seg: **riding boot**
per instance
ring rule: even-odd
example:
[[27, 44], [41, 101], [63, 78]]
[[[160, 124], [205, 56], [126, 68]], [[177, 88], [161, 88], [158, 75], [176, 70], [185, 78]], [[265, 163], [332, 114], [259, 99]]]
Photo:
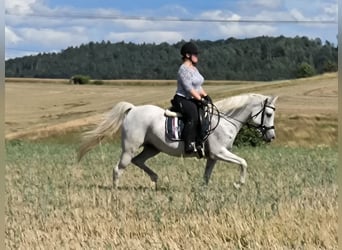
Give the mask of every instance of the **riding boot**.
[[184, 125], [183, 133], [184, 141], [184, 150], [186, 154], [190, 154], [196, 152], [196, 145], [195, 141], [196, 135], [196, 131], [194, 131], [194, 123], [191, 121], [186, 121]]
[[204, 151], [204, 147], [203, 143], [196, 142], [196, 150], [198, 154], [199, 159], [200, 158], [203, 158], [205, 153]]
[[199, 123], [197, 130], [196, 142], [195, 146], [196, 144], [196, 151], [198, 152], [198, 156], [199, 158], [203, 158], [205, 153], [204, 152], [204, 145], [203, 141], [201, 137], [202, 136], [201, 129], [201, 123]]
[[185, 146], [184, 150], [185, 148], [185, 153], [187, 154], [196, 153], [197, 151], [196, 147], [195, 142], [186, 143], [185, 141]]

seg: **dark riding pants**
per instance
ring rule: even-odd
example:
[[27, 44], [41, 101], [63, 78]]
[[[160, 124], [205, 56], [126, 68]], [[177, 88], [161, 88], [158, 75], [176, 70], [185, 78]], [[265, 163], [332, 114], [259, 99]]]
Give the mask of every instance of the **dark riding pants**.
[[172, 101], [171, 101], [173, 106], [177, 112], [179, 112], [183, 114], [184, 122], [184, 128], [183, 133], [184, 141], [186, 145], [191, 145], [189, 144], [196, 141], [197, 130], [199, 124], [198, 109], [195, 99], [187, 99], [178, 95], [175, 95]]

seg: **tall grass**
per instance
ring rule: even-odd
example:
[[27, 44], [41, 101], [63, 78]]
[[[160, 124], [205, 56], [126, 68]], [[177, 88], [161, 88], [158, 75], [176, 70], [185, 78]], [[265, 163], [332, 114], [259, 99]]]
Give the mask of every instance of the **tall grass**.
[[13, 249], [146, 249], [333, 249], [337, 249], [337, 149], [322, 147], [310, 148], [291, 148], [270, 146], [255, 148], [238, 148], [234, 151], [249, 162], [247, 183], [241, 190], [234, 189], [232, 184], [238, 177], [239, 171], [236, 165], [221, 162], [216, 165], [208, 187], [204, 185], [202, 179], [205, 162], [201, 160], [176, 158], [161, 154], [147, 162], [159, 175], [159, 188], [156, 192], [151, 186], [149, 178], [138, 168], [130, 165], [122, 176], [119, 189], [111, 190], [112, 168], [120, 154], [119, 144], [106, 144], [90, 152], [79, 165], [75, 162], [76, 145], [69, 144], [17, 142], [7, 143], [6, 190], [7, 195], [6, 212], [6, 247]]

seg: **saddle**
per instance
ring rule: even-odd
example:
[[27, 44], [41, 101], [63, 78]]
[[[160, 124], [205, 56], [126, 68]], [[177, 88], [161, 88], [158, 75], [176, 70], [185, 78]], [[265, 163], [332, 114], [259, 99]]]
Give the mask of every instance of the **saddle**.
[[[174, 111], [172, 107], [170, 108], [165, 110], [164, 114], [166, 118], [165, 122], [165, 126], [166, 136], [169, 140], [174, 141], [183, 141], [183, 136], [184, 122], [182, 118], [183, 117], [181, 113]], [[199, 107], [200, 127], [200, 128], [197, 132], [197, 138], [203, 143], [205, 140], [210, 128], [210, 121], [208, 113], [203, 108]]]
[[169, 140], [174, 141], [183, 141], [182, 132], [184, 128], [184, 123], [182, 119], [182, 114], [178, 112], [172, 111], [172, 108], [165, 110], [164, 114], [166, 118], [165, 125], [166, 136]]

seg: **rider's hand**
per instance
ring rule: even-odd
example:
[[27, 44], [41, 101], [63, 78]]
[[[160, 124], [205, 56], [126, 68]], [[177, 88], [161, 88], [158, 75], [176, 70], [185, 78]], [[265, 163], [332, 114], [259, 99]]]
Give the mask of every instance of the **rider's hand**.
[[209, 102], [208, 101], [207, 99], [203, 98], [201, 98], [200, 102], [203, 106], [207, 106]]
[[204, 99], [207, 100], [208, 103], [213, 103], [212, 100], [209, 95], [204, 96]]

